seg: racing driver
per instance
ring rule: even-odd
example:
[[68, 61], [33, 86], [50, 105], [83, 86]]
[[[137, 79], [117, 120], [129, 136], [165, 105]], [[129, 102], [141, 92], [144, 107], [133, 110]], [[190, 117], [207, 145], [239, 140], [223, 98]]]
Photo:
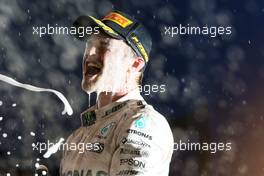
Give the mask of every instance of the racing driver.
[[144, 27], [137, 20], [126, 14], [118, 11], [112, 11], [101, 20], [99, 20], [91, 16], [80, 16], [74, 23], [75, 28], [92, 26], [97, 32], [83, 37], [75, 36], [86, 42], [86, 46], [83, 59], [83, 70], [82, 89], [89, 94], [93, 92], [97, 92], [97, 99], [96, 104], [85, 111], [81, 115], [82, 126], [77, 129], [68, 137], [67, 144], [85, 144], [86, 147], [84, 153], [77, 150], [65, 150], [61, 161], [60, 172], [60, 176], [124, 176], [128, 175], [141, 176], [168, 176], [169, 172], [169, 167], [173, 151], [173, 136], [167, 120], [150, 105], [148, 105], [140, 94], [139, 86], [141, 83], [145, 67], [148, 61], [152, 43], [150, 36]]

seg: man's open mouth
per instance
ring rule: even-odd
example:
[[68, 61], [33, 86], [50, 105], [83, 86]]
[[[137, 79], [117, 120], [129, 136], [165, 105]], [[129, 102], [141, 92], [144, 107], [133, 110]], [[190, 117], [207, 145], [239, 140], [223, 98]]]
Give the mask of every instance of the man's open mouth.
[[87, 63], [86, 68], [86, 73], [85, 74], [89, 76], [93, 76], [99, 74], [101, 71], [103, 66], [101, 64], [95, 63]]

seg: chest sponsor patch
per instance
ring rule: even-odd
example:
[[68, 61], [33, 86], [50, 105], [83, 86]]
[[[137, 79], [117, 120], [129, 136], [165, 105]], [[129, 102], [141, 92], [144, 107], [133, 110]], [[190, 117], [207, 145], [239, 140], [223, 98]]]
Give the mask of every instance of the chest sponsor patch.
[[144, 169], [146, 164], [142, 161], [141, 161], [131, 158], [127, 159], [120, 159], [120, 165], [124, 165], [127, 164], [127, 165], [143, 169], [143, 167]]
[[104, 139], [107, 138], [107, 137], [114, 128], [115, 128], [116, 124], [115, 122], [112, 122], [110, 123], [102, 128], [101, 127], [100, 132], [98, 135], [95, 136], [100, 139]]
[[97, 153], [102, 153], [104, 149], [104, 144], [102, 143], [96, 143], [96, 148], [95, 148], [89, 151]]
[[121, 154], [133, 155], [134, 156], [147, 157], [149, 156], [149, 152], [147, 151], [142, 150], [138, 149], [131, 149], [125, 148], [121, 148], [120, 153]]
[[132, 129], [128, 129], [127, 132], [127, 133], [134, 134], [141, 137], [151, 140], [152, 140], [152, 136], [143, 132], [136, 130]]
[[88, 111], [90, 112], [85, 112], [82, 114], [81, 115], [81, 121], [83, 126], [90, 126], [94, 124], [95, 124], [96, 120], [96, 115], [94, 111]]
[[117, 123], [113, 122], [109, 124], [101, 129], [101, 135], [104, 137], [106, 137], [109, 133], [111, 130], [116, 124]]
[[106, 111], [105, 112], [104, 116], [101, 117], [104, 118], [105, 116], [109, 116], [108, 115], [113, 113], [119, 110], [125, 106], [126, 104], [127, 106], [127, 102], [122, 102], [124, 103], [121, 103], [117, 105]]
[[121, 141], [122, 144], [132, 145], [136, 145], [140, 147], [146, 147], [151, 148], [151, 146], [147, 143], [143, 141], [135, 140], [127, 138], [123, 138]]

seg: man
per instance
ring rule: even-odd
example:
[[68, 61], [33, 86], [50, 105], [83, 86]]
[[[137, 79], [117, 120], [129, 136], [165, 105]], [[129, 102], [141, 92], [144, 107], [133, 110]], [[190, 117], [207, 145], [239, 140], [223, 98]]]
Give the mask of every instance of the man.
[[97, 92], [97, 101], [95, 105], [81, 114], [82, 126], [70, 135], [66, 144], [83, 144], [88, 145], [83, 153], [77, 150], [66, 150], [63, 155], [60, 171], [62, 176], [114, 176], [133, 175], [137, 176], [141, 175], [148, 176], [167, 176], [169, 172], [169, 166], [173, 150], [173, 137], [169, 126], [165, 118], [146, 103], [140, 94], [138, 87], [141, 83], [144, 69], [149, 59], [149, 54], [151, 46], [151, 39], [144, 27], [134, 19], [128, 15], [117, 11], [113, 11], [101, 20], [91, 17], [80, 16], [74, 23], [74, 27], [87, 26], [95, 26], [100, 28], [100, 34], [94, 34], [87, 38], [81, 38], [87, 42], [83, 60], [83, 72], [82, 89], [88, 93]]

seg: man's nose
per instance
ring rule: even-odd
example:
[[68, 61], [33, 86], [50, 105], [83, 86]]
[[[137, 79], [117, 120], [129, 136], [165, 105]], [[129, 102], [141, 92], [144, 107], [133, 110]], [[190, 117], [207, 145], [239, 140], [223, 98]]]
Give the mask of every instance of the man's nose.
[[91, 59], [96, 59], [94, 60], [102, 62], [103, 60], [103, 53], [100, 49], [99, 51], [99, 48], [95, 47], [91, 47], [88, 52], [87, 56]]
[[89, 53], [89, 57], [90, 56], [96, 55], [96, 47], [92, 47], [89, 51], [88, 55]]
[[87, 48], [85, 52], [83, 60], [83, 64], [86, 64], [84, 63], [88, 61], [89, 59], [90, 61], [95, 59], [93, 58], [96, 58], [96, 47], [90, 47], [92, 48]]

